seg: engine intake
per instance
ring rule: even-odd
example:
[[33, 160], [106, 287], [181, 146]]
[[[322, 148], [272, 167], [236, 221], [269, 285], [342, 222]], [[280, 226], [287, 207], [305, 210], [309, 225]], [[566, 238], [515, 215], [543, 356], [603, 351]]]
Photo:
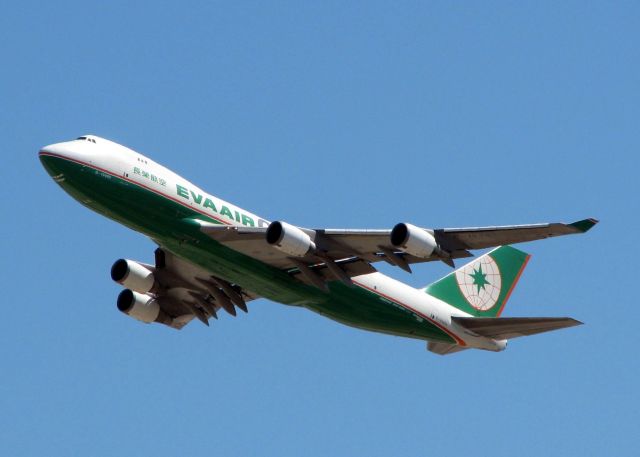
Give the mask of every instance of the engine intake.
[[268, 227], [266, 233], [266, 240], [268, 244], [272, 245], [281, 251], [295, 257], [303, 257], [311, 251], [315, 250], [316, 246], [307, 233], [297, 227], [282, 221], [274, 221]]
[[434, 252], [438, 250], [438, 246], [434, 236], [422, 228], [406, 223], [398, 223], [392, 230], [390, 236], [391, 245], [407, 253], [420, 258], [430, 258]]
[[117, 306], [120, 311], [136, 319], [145, 323], [157, 322], [161, 316], [161, 309], [154, 297], [136, 292], [129, 289], [124, 289], [119, 295], [117, 301]]
[[118, 259], [113, 265], [111, 269], [111, 278], [116, 282], [128, 288], [140, 293], [145, 294], [151, 291], [154, 287], [156, 283], [153, 271], [147, 267], [137, 262], [126, 259]]

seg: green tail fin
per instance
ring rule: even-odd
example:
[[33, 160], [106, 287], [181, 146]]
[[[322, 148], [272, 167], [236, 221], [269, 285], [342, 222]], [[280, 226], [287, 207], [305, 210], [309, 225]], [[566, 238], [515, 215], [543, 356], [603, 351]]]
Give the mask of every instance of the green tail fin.
[[507, 301], [530, 257], [529, 255], [510, 246], [501, 246], [482, 256], [435, 282], [423, 289], [427, 293], [457, 308], [474, 316], [487, 317], [499, 317]]

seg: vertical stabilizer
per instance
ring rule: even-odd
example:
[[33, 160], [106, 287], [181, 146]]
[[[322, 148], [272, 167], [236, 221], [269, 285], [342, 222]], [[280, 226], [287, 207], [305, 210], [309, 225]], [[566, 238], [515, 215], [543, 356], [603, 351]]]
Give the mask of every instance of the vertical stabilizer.
[[509, 297], [528, 261], [531, 256], [510, 246], [501, 246], [482, 256], [426, 287], [424, 292], [442, 300], [455, 307], [474, 316], [485, 317], [495, 317], [500, 316]]

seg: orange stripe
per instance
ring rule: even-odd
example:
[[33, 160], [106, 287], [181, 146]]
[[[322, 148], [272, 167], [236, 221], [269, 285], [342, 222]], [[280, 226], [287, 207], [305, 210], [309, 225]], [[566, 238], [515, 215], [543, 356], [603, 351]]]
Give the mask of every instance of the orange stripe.
[[353, 280], [353, 277], [352, 281], [359, 286], [375, 294], [383, 297], [391, 301], [416, 314], [430, 322], [437, 327], [453, 338], [460, 346], [468, 346], [465, 342], [455, 334], [445, 327], [410, 306], [400, 302], [396, 299], [386, 295], [374, 289], [372, 289], [365, 285]]
[[510, 297], [510, 296], [519, 280], [531, 256], [532, 255], [528, 254], [525, 259], [510, 288], [506, 295], [504, 300], [496, 316], [499, 317], [503, 311]]

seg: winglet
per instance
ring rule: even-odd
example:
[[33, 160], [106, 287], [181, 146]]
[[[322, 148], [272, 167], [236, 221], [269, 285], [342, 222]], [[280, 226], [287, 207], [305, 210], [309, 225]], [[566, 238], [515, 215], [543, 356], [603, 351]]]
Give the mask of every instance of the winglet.
[[588, 231], [599, 222], [599, 221], [593, 218], [590, 218], [578, 221], [577, 221], [570, 224], [569, 225], [574, 228], [578, 230], [579, 232], [584, 233]]

